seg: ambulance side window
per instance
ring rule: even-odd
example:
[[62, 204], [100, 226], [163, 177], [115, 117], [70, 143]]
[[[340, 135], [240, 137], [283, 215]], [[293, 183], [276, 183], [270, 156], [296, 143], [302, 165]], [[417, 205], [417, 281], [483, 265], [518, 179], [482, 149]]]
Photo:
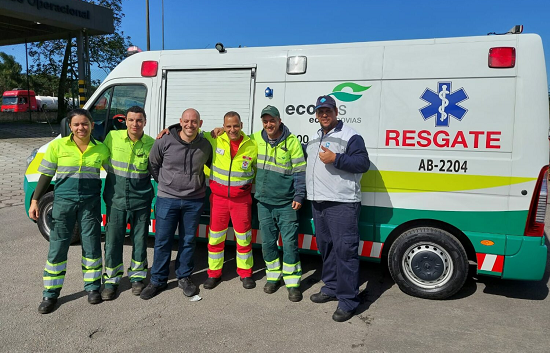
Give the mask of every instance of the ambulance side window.
[[99, 96], [90, 109], [90, 112], [94, 120], [94, 129], [92, 133], [93, 137], [102, 142], [110, 130], [116, 129], [118, 130], [126, 128], [123, 118], [112, 119], [118, 115], [124, 115], [129, 107], [136, 105], [141, 107], [145, 107], [145, 100], [147, 92], [147, 88], [142, 85], [134, 84], [136, 85], [122, 85], [112, 86], [108, 88]]

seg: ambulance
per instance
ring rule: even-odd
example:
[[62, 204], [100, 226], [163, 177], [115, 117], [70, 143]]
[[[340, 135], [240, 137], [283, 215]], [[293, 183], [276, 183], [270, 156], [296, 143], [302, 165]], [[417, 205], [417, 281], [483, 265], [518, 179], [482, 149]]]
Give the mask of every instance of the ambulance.
[[[111, 129], [124, 129], [123, 113], [132, 105], [143, 105], [148, 117], [146, 133], [154, 137], [165, 127], [178, 122], [184, 109], [192, 107], [200, 111], [205, 131], [221, 126], [225, 112], [232, 110], [241, 114], [246, 134], [261, 130], [260, 112], [268, 104], [279, 108], [283, 123], [305, 144], [312, 140], [320, 127], [315, 115], [315, 101], [319, 95], [331, 94], [337, 102], [339, 118], [363, 136], [371, 161], [371, 167], [361, 181], [362, 200], [359, 256], [363, 259], [385, 263], [401, 290], [413, 296], [432, 299], [448, 298], [459, 291], [469, 275], [475, 273], [504, 279], [541, 280], [545, 271], [547, 254], [544, 231], [549, 153], [547, 138], [549, 123], [546, 69], [541, 39], [537, 34], [515, 34], [507, 35], [338, 44], [245, 48], [224, 48], [220, 42], [215, 49], [141, 52], [128, 57], [111, 72], [85, 106], [95, 119], [94, 137], [101, 141]], [[299, 247], [304, 252], [316, 253], [317, 249], [310, 204], [300, 210]], [[39, 174], [37, 170], [46, 148], [45, 144], [32, 156], [25, 177], [26, 204], [28, 208]], [[52, 190], [40, 200], [41, 217], [37, 225], [47, 239], [51, 224]], [[207, 238], [208, 214], [204, 214], [197, 232], [199, 239]], [[255, 208], [253, 214], [253, 243], [262, 244]], [[155, 221], [152, 209], [150, 232], [154, 236]], [[234, 240], [234, 235], [228, 231], [228, 240]], [[78, 228], [73, 239], [78, 242]]]

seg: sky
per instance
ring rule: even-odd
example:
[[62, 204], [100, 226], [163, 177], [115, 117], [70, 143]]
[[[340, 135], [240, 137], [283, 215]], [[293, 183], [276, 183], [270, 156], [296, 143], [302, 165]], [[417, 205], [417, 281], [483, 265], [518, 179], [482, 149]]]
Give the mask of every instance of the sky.
[[[445, 1], [423, 0], [417, 1], [395, 0], [376, 1], [366, 0], [311, 1], [307, 0], [205, 0], [199, 1], [177, 0], [164, 0], [164, 49], [192, 49], [213, 48], [217, 42], [221, 42], [228, 48], [242, 46], [250, 47], [395, 40], [475, 36], [484, 36], [491, 32], [504, 33], [517, 24], [524, 24], [524, 33], [535, 33], [541, 36], [545, 50], [546, 66], [550, 69], [550, 0], [524, 0], [520, 1], [504, 0], [479, 0]], [[130, 36], [133, 44], [146, 51], [146, 0], [123, 0], [123, 19], [121, 28], [125, 36]], [[162, 0], [149, 0], [150, 14], [150, 36], [151, 50], [162, 50]], [[0, 47], [1, 50], [13, 55], [24, 65], [24, 48]]]
[[[513, 1], [509, 0], [417, 1], [393, 0], [380, 1], [358, 0], [318, 1], [296, 0], [234, 0], [230, 1], [208, 0], [197, 1], [179, 0], [164, 0], [164, 49], [190, 49], [213, 48], [218, 41], [229, 47], [245, 46], [249, 47], [396, 40], [474, 36], [484, 36], [491, 32], [504, 33], [517, 24], [524, 24], [524, 33], [535, 33], [541, 36], [545, 50], [546, 64], [550, 69], [550, 0], [533, 0]], [[125, 35], [130, 36], [133, 44], [145, 50], [147, 46], [145, 21], [146, 15], [146, 0], [124, 0], [123, 5], [124, 18], [121, 26]], [[162, 50], [162, 0], [149, 0], [150, 14], [150, 36], [151, 50]]]

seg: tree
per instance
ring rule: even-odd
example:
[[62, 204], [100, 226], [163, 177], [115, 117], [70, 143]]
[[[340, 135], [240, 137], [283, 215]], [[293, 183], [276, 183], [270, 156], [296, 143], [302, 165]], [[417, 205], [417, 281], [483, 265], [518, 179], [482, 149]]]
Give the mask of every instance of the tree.
[[[33, 61], [32, 72], [38, 75], [47, 75], [59, 77], [58, 97], [64, 97], [68, 90], [68, 73], [72, 70], [78, 72], [77, 68], [73, 67], [69, 67], [69, 63], [77, 63], [76, 38], [68, 38], [65, 40], [56, 40], [33, 43], [30, 48], [29, 53]], [[113, 9], [114, 19], [114, 26], [115, 30], [113, 34], [89, 37], [89, 58], [91, 63], [107, 72], [113, 69], [125, 56], [126, 50], [130, 45], [130, 37], [125, 37], [123, 32], [120, 29], [122, 19], [124, 15], [122, 12], [122, 0], [84, 0], [87, 2]], [[66, 113], [66, 106], [63, 99], [58, 99], [58, 121], [65, 117]]]
[[10, 90], [17, 87], [21, 87], [23, 84], [22, 66], [16, 61], [14, 56], [7, 54], [3, 52], [0, 52], [0, 94], [5, 91]]

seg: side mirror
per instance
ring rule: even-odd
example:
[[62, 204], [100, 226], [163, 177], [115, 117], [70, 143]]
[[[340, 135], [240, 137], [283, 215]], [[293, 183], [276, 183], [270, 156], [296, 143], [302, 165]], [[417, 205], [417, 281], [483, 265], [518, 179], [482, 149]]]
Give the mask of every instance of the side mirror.
[[68, 118], [66, 118], [66, 117], [62, 119], [60, 123], [60, 133], [62, 137], [64, 137], [69, 136], [71, 132], [69, 127]]

